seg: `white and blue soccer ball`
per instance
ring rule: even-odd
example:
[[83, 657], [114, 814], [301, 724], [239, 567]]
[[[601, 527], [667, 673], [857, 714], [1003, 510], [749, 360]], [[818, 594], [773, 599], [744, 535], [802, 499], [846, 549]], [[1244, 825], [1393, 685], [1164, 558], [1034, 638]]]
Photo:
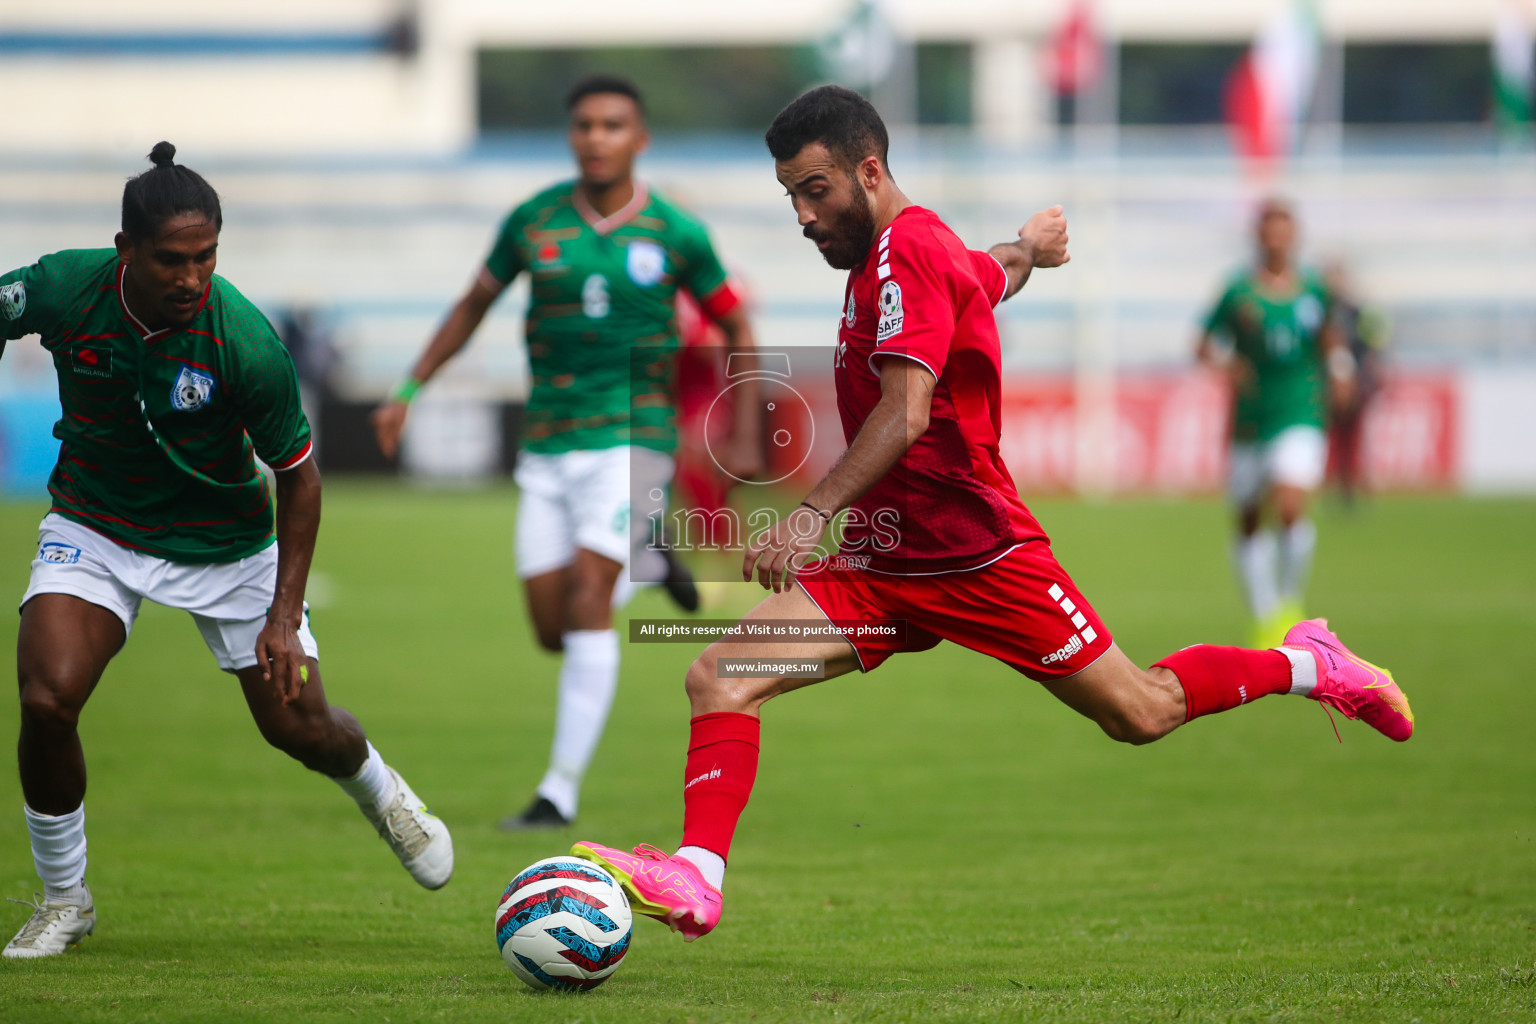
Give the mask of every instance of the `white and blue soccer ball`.
[[512, 880], [502, 897], [495, 916], [496, 942], [508, 967], [532, 988], [577, 991], [596, 987], [617, 971], [630, 945], [634, 917], [624, 891], [611, 874], [592, 863], [568, 856], [543, 859], [527, 867]]

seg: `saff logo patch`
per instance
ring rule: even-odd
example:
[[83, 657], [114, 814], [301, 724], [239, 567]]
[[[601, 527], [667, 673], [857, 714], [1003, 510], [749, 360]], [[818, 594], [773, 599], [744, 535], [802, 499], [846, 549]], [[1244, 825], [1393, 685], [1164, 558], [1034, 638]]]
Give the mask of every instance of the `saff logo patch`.
[[26, 293], [24, 281], [18, 281], [0, 287], [0, 314], [7, 320], [13, 321], [18, 319], [23, 315], [26, 305]]
[[82, 551], [77, 547], [51, 541], [41, 544], [37, 558], [43, 562], [55, 564], [73, 564], [78, 563]]
[[850, 329], [855, 325], [857, 312], [855, 296], [852, 288], [850, 287], [845, 315], [845, 324]]
[[70, 354], [72, 371], [77, 375], [100, 378], [111, 378], [113, 374], [113, 351], [109, 348], [84, 345], [73, 348]]
[[876, 339], [876, 345], [883, 343], [901, 332], [904, 320], [901, 289], [894, 280], [888, 280], [882, 285], [878, 301], [878, 319]]
[[176, 411], [195, 411], [206, 405], [210, 399], [215, 385], [214, 378], [187, 365], [183, 364], [171, 391], [171, 404]]

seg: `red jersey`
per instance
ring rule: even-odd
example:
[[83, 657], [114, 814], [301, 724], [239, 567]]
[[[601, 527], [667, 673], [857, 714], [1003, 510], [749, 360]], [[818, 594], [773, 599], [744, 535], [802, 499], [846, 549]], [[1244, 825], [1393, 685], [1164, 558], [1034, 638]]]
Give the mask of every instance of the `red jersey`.
[[933, 211], [911, 205], [882, 233], [864, 263], [850, 272], [834, 372], [838, 405], [846, 440], [850, 444], [881, 396], [879, 359], [896, 355], [921, 362], [937, 377], [928, 428], [880, 481], [851, 507], [840, 548], [844, 555], [868, 556], [867, 568], [881, 573], [926, 574], [967, 570], [988, 564], [1022, 542], [1046, 536], [1022, 501], [1000, 454], [1000, 341], [992, 309], [1006, 294], [1007, 274], [990, 254], [969, 250]]

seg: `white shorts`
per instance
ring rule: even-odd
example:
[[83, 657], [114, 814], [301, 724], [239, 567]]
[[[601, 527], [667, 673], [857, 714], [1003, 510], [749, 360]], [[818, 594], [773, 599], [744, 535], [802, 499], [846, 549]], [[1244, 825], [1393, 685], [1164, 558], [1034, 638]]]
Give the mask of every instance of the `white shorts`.
[[621, 446], [606, 449], [578, 450], [555, 454], [521, 453], [514, 478], [521, 490], [515, 545], [518, 573], [523, 579], [570, 565], [579, 547], [629, 566], [634, 551], [648, 544], [652, 520], [665, 512], [674, 463], [667, 454], [643, 447]]
[[1278, 485], [1294, 487], [1311, 492], [1323, 483], [1327, 457], [1327, 437], [1320, 428], [1302, 425], [1287, 428], [1268, 441], [1259, 443], [1249, 442], [1233, 443], [1230, 450], [1228, 498], [1239, 507], [1253, 507], [1261, 501], [1269, 488]]
[[[256, 665], [255, 642], [265, 623], [275, 589], [278, 555], [275, 545], [234, 563], [182, 564], [120, 546], [103, 535], [52, 512], [40, 524], [39, 547], [22, 605], [36, 595], [52, 593], [71, 595], [111, 611], [122, 621], [126, 634], [130, 634], [143, 599], [189, 612], [221, 669], [232, 672]], [[318, 658], [317, 644], [311, 632], [307, 602], [299, 635], [303, 650], [310, 658]]]

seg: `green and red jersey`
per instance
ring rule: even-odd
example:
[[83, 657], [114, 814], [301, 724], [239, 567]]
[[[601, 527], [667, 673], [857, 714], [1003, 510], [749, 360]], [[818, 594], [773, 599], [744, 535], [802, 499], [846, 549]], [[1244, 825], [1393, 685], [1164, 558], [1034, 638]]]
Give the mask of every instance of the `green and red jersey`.
[[123, 267], [114, 249], [68, 250], [45, 256], [33, 265], [0, 276], [0, 339], [38, 333], [56, 368], [63, 415], [52, 432], [60, 441], [59, 458], [49, 482], [53, 511], [100, 532], [121, 545], [181, 563], [235, 562], [275, 542], [273, 499], [256, 457], [278, 470], [295, 468], [311, 455], [310, 429], [302, 410], [292, 361], [267, 319], [224, 278], [213, 276], [193, 320], [185, 328], [151, 331], [128, 309], [123, 297]]
[[679, 289], [687, 289], [713, 319], [728, 313], [739, 301], [700, 221], [637, 182], [633, 200], [612, 216], [603, 219], [582, 200], [573, 181], [543, 191], [512, 211], [504, 222], [481, 275], [482, 282], [498, 292], [522, 272], [530, 273], [532, 287], [525, 327], [531, 382], [522, 445], [531, 452], [550, 453], [633, 444], [671, 453], [677, 443], [669, 377], [679, 341], [675, 300]]
[[1235, 352], [1249, 362], [1255, 375], [1235, 396], [1233, 439], [1237, 441], [1268, 441], [1290, 426], [1302, 425], [1322, 428], [1326, 414], [1326, 389], [1323, 368], [1322, 331], [1330, 313], [1331, 298], [1319, 274], [1301, 270], [1294, 291], [1278, 295], [1259, 282], [1254, 271], [1246, 270], [1234, 276], [1206, 320], [1205, 331], [1229, 342]]

